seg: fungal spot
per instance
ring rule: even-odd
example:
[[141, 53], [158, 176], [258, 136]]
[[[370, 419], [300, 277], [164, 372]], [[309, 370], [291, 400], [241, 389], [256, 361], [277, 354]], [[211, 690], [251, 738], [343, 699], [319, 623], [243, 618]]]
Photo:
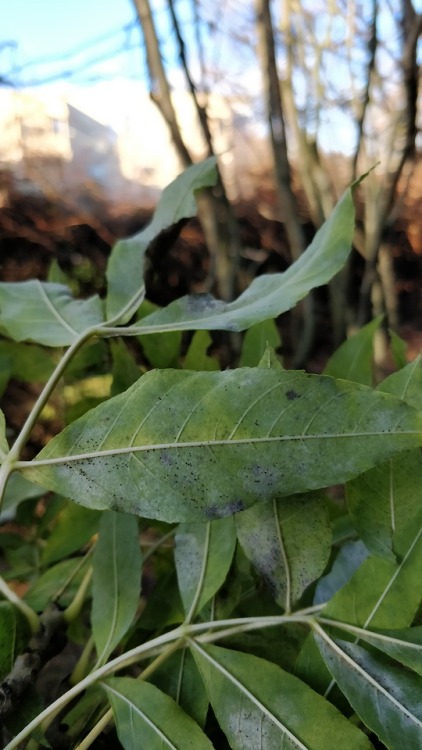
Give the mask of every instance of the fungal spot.
[[294, 400], [300, 397], [298, 393], [294, 390], [290, 390], [286, 392], [286, 396], [288, 400]]

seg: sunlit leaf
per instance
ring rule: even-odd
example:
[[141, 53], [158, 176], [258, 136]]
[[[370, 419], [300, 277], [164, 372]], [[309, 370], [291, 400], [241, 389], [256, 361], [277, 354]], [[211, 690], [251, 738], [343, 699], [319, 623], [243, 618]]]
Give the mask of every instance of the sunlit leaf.
[[232, 517], [206, 523], [181, 524], [176, 534], [175, 558], [179, 587], [186, 614], [193, 615], [201, 610], [210, 598], [217, 592], [224, 582], [232, 561], [236, 542], [236, 531]]
[[369, 728], [376, 733], [383, 743], [392, 750], [420, 750], [422, 743], [422, 705], [421, 701], [422, 679], [418, 676], [396, 666], [387, 660], [369, 653], [360, 646], [342, 641], [334, 640], [321, 631], [320, 635], [315, 635], [318, 645], [330, 671], [355, 711]]
[[308, 585], [320, 576], [327, 564], [331, 549], [331, 531], [328, 516], [323, 497], [312, 494], [275, 499], [269, 503], [260, 503], [245, 511], [236, 515], [236, 522], [238, 537], [245, 553], [265, 582], [276, 602], [286, 610], [290, 611], [292, 604], [298, 600]]
[[0, 455], [1, 453], [5, 456], [9, 452], [9, 448], [8, 443], [6, 436], [6, 424], [4, 414], [0, 409]]
[[30, 341], [52, 347], [70, 345], [84, 331], [103, 322], [102, 302], [97, 295], [83, 301], [74, 299], [68, 287], [59, 284], [31, 280], [22, 282], [0, 282], [0, 332], [16, 341]]
[[408, 362], [407, 357], [407, 345], [405, 341], [393, 331], [389, 330], [390, 340], [391, 352], [396, 366], [400, 369], [406, 366]]
[[251, 655], [214, 646], [203, 646], [192, 642], [192, 650], [206, 685], [210, 701], [217, 718], [233, 750], [256, 750], [260, 748], [267, 750], [339, 750], [368, 750], [372, 747], [367, 738], [328, 702], [297, 678], [275, 665]]
[[122, 678], [111, 678], [103, 684], [113, 709], [118, 736], [124, 750], [139, 750], [141, 740], [143, 746], [149, 750], [201, 750], [212, 750], [213, 746], [206, 736], [192, 718], [186, 714], [174, 700], [162, 692], [155, 686], [146, 682], [124, 677]]
[[414, 671], [422, 677], [422, 626], [417, 626], [405, 629], [372, 631], [360, 630], [355, 633], [359, 639], [368, 643], [384, 653], [390, 656]]
[[252, 325], [264, 320], [278, 317], [281, 313], [290, 309], [312, 289], [328, 282], [343, 266], [351, 250], [354, 231], [354, 212], [352, 190], [348, 189], [340, 200], [329, 219], [322, 225], [311, 244], [303, 254], [283, 273], [265, 275], [255, 278], [249, 287], [234, 302], [226, 303], [218, 300], [207, 294], [186, 296], [172, 303], [162, 310], [149, 316], [140, 322], [145, 331], [170, 330], [220, 329], [236, 331], [244, 330]]
[[98, 655], [98, 664], [103, 664], [132, 624], [139, 602], [141, 579], [141, 555], [137, 520], [131, 516], [113, 512], [104, 514], [100, 524], [99, 539], [94, 553], [93, 564], [93, 576], [92, 631]]
[[241, 368], [230, 372], [196, 373], [184, 371], [154, 371], [146, 374], [126, 392], [100, 405], [72, 424], [50, 442], [24, 470], [26, 477], [89, 507], [116, 509], [168, 521], [210, 520], [244, 510], [258, 501], [266, 501], [345, 481], [399, 451], [422, 443], [422, 416], [403, 402], [359, 385], [322, 376], [262, 368]]
[[135, 236], [118, 242], [114, 247], [110, 256], [106, 273], [108, 285], [108, 293], [106, 301], [106, 309], [107, 319], [114, 319], [121, 324], [128, 322], [141, 303], [144, 295], [144, 263], [145, 253], [152, 241], [161, 233], [185, 218], [190, 218], [196, 215], [195, 192], [203, 188], [214, 185], [217, 179], [216, 164], [215, 158], [211, 157], [205, 161], [193, 165], [171, 183], [163, 192], [151, 223]]

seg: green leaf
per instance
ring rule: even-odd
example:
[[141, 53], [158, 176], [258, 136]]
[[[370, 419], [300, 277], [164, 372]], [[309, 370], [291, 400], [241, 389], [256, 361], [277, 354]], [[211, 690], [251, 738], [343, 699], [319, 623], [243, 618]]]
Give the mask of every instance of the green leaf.
[[330, 671], [353, 708], [367, 726], [376, 733], [382, 742], [392, 750], [419, 750], [422, 746], [422, 706], [421, 701], [422, 681], [420, 677], [397, 667], [383, 659], [369, 653], [358, 645], [332, 639], [321, 630], [319, 635], [315, 635], [318, 645]]
[[323, 610], [324, 616], [329, 617], [366, 628], [406, 628], [412, 623], [421, 601], [422, 538], [422, 529], [416, 529], [412, 542], [400, 563], [371, 556], [366, 559], [347, 584], [338, 591]]
[[[145, 355], [152, 367], [162, 369], [168, 367], [176, 367], [180, 356], [182, 340], [182, 335], [180, 331], [162, 333], [153, 333], [149, 335], [142, 335], [137, 337], [141, 344]], [[147, 300], [145, 300], [142, 305], [139, 311], [139, 320], [157, 310], [161, 309]]]
[[398, 661], [422, 676], [422, 626], [418, 626], [405, 629], [370, 631], [360, 629], [356, 634], [362, 640], [368, 643], [389, 656]]
[[207, 688], [211, 704], [221, 727], [225, 733], [233, 750], [256, 750], [261, 747], [270, 750], [339, 750], [369, 750], [372, 746], [363, 733], [345, 719], [334, 707], [297, 678], [275, 665], [254, 656], [214, 646], [203, 646], [192, 642], [191, 646]]
[[346, 484], [346, 498], [349, 511], [360, 536], [371, 552], [382, 557], [394, 559], [404, 551], [413, 537], [415, 529], [422, 527], [422, 509], [420, 501], [420, 495], [422, 483], [422, 456], [420, 451], [411, 450], [383, 463]]
[[16, 658], [23, 650], [26, 644], [29, 635], [28, 628], [28, 623], [15, 606], [3, 600], [0, 604], [0, 681], [9, 673], [13, 666]]
[[8, 442], [6, 436], [6, 425], [5, 418], [3, 413], [0, 409], [0, 457], [3, 453], [3, 457], [7, 455], [9, 451], [9, 447]]
[[333, 377], [344, 379], [370, 386], [373, 381], [373, 373], [372, 369], [373, 361], [373, 343], [374, 335], [382, 321], [383, 317], [382, 314], [359, 330], [360, 331], [343, 343], [336, 351], [329, 360], [325, 368], [324, 373]]
[[396, 366], [400, 369], [404, 367], [408, 364], [407, 355], [407, 345], [405, 341], [392, 330], [389, 330], [391, 351]]
[[281, 338], [274, 320], [268, 319], [254, 325], [246, 331], [243, 342], [239, 366], [244, 367], [251, 367], [258, 366], [268, 347], [270, 347], [275, 350], [281, 345]]
[[215, 184], [217, 179], [216, 158], [212, 157], [190, 167], [170, 184], [163, 192], [151, 223], [134, 237], [119, 241], [114, 247], [110, 256], [106, 273], [108, 285], [108, 292], [106, 302], [106, 311], [107, 319], [123, 324], [128, 322], [141, 303], [145, 294], [144, 281], [144, 263], [145, 253], [151, 243], [157, 236], [183, 219], [195, 216], [197, 211], [195, 196], [197, 191]]
[[321, 376], [262, 368], [242, 368], [232, 371], [201, 373], [168, 370], [148, 372], [127, 391], [100, 405], [70, 425], [41, 451], [36, 460], [26, 464], [25, 476], [86, 506], [99, 509], [117, 509], [170, 522], [211, 520], [244, 510], [255, 503], [344, 482], [397, 452], [422, 443], [422, 415], [395, 398], [358, 385]]
[[355, 572], [369, 555], [369, 551], [361, 540], [345, 542], [340, 549], [329, 572], [324, 576], [319, 579], [315, 590], [314, 603], [321, 604], [329, 601], [337, 591], [347, 583]]
[[390, 394], [402, 399], [415, 408], [422, 411], [422, 355], [419, 355], [416, 359], [397, 372], [392, 374], [379, 384], [377, 390]]
[[111, 396], [115, 396], [124, 391], [140, 378], [140, 369], [124, 341], [120, 339], [110, 341], [110, 345], [113, 363], [112, 373], [113, 379], [111, 389]]
[[51, 601], [58, 601], [61, 606], [65, 607], [71, 602], [77, 591], [87, 570], [88, 562], [85, 558], [74, 558], [63, 560], [49, 568], [37, 578], [25, 595], [25, 600], [32, 608], [38, 612], [42, 612]]
[[186, 649], [180, 649], [174, 653], [155, 670], [150, 679], [159, 689], [166, 693], [178, 703], [184, 711], [196, 721], [199, 726], [204, 726], [209, 703], [205, 687], [191, 652]]
[[354, 231], [354, 213], [352, 189], [348, 189], [340, 200], [329, 219], [320, 228], [310, 246], [284, 273], [265, 275], [255, 278], [247, 290], [240, 295], [238, 299], [230, 303], [219, 301], [207, 294], [186, 296], [172, 303], [162, 310], [144, 319], [141, 324], [142, 328], [156, 330], [174, 330], [219, 329], [235, 331], [241, 331], [261, 321], [278, 317], [281, 313], [290, 309], [312, 289], [327, 283], [343, 266], [351, 250]]
[[190, 344], [183, 363], [183, 367], [188, 370], [209, 371], [216, 371], [220, 369], [219, 361], [214, 357], [208, 355], [207, 351], [213, 340], [207, 331], [196, 331]]
[[206, 736], [194, 721], [170, 698], [153, 685], [146, 682], [125, 677], [121, 678], [111, 678], [103, 684], [113, 709], [118, 736], [124, 750], [139, 750], [141, 740], [143, 746], [149, 750], [163, 750], [167, 748], [174, 750], [212, 750], [213, 746]]
[[10, 363], [11, 376], [16, 379], [26, 382], [46, 382], [54, 369], [56, 363], [52, 352], [40, 346], [9, 341], [0, 341], [0, 362], [6, 357]]
[[236, 522], [238, 537], [245, 553], [267, 585], [276, 602], [289, 612], [292, 606], [300, 597], [309, 584], [318, 578], [326, 567], [331, 549], [331, 531], [327, 511], [323, 496], [316, 494], [306, 494], [297, 496], [275, 499], [269, 503], [260, 503], [245, 511], [236, 515]]
[[[348, 483], [346, 487], [346, 498], [348, 509], [361, 538], [373, 553], [388, 558], [392, 559], [405, 553], [414, 536], [415, 530], [422, 527], [422, 509], [420, 501], [420, 490], [422, 479], [422, 456], [420, 450], [412, 450], [399, 455], [365, 473]], [[416, 408], [422, 411], [422, 361], [419, 356], [416, 360], [388, 378], [379, 386], [378, 390], [397, 396]]]
[[141, 557], [137, 519], [120, 513], [110, 512], [103, 515], [100, 526], [99, 539], [93, 556], [93, 596], [91, 621], [94, 640], [98, 655], [98, 665], [104, 664], [132, 623], [138, 608], [141, 584]]
[[11, 356], [4, 353], [2, 344], [8, 344], [11, 342], [0, 342], [0, 396], [2, 396], [6, 389], [9, 381], [12, 375], [13, 365], [13, 361]]
[[59, 284], [31, 280], [23, 282], [0, 282], [0, 332], [17, 342], [30, 341], [52, 347], [70, 345], [84, 331], [103, 322], [102, 302], [97, 295], [83, 301], [74, 299], [68, 287]]
[[56, 524], [47, 541], [42, 551], [41, 560], [43, 565], [52, 563], [69, 555], [83, 548], [91, 538], [98, 531], [101, 515], [99, 511], [91, 510], [77, 505], [73, 503], [69, 503], [59, 515]]
[[2, 511], [10, 511], [15, 510], [20, 503], [28, 499], [41, 497], [47, 491], [26, 479], [20, 472], [15, 472], [9, 477], [2, 506]]
[[236, 542], [236, 532], [233, 519], [229, 517], [205, 524], [200, 523], [180, 524], [176, 535], [175, 559], [180, 593], [186, 614], [191, 618], [209, 601], [224, 583], [233, 558]]

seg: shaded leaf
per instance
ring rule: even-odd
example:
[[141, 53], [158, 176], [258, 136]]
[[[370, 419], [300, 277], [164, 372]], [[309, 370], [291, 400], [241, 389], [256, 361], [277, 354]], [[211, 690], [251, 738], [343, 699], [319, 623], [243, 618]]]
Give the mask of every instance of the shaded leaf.
[[405, 670], [397, 669], [394, 664], [369, 653], [358, 645], [332, 639], [321, 631], [315, 638], [330, 671], [353, 708], [367, 726], [376, 733], [383, 743], [392, 750], [420, 750], [422, 743], [422, 706], [421, 701], [422, 681], [420, 677]]
[[150, 679], [159, 689], [166, 693], [178, 703], [184, 711], [196, 721], [199, 726], [204, 727], [209, 702], [205, 687], [191, 652], [185, 649], [180, 649], [171, 655], [155, 670]]
[[407, 345], [405, 341], [392, 330], [389, 330], [391, 351], [396, 366], [400, 369], [404, 367], [408, 364], [407, 355]]
[[[371, 551], [375, 554], [392, 559], [405, 553], [415, 534], [415, 529], [422, 528], [422, 510], [420, 500], [420, 488], [422, 480], [422, 457], [420, 449], [403, 453], [376, 467], [353, 480], [346, 487], [346, 495], [347, 505], [360, 536]], [[377, 390], [391, 393], [422, 411], [422, 359], [417, 359], [381, 383]]]
[[8, 442], [6, 436], [6, 425], [5, 418], [3, 413], [0, 409], [0, 454], [6, 455], [9, 451], [9, 447]]
[[318, 578], [326, 567], [331, 549], [331, 531], [326, 507], [322, 495], [308, 494], [277, 499], [267, 503], [260, 503], [245, 511], [236, 515], [236, 522], [238, 537], [245, 553], [265, 582], [276, 602], [289, 612], [292, 606], [300, 597], [309, 584]]
[[281, 344], [281, 337], [274, 320], [268, 319], [254, 325], [246, 331], [243, 341], [239, 365], [241, 367], [251, 367], [258, 366], [268, 347], [270, 347], [274, 350], [278, 348]]
[[221, 727], [225, 733], [233, 750], [280, 750], [336, 750], [340, 747], [344, 750], [369, 750], [372, 746], [363, 733], [345, 719], [334, 707], [297, 678], [275, 665], [254, 656], [214, 646], [203, 646], [193, 642], [191, 646], [207, 688], [211, 704]]
[[0, 332], [16, 341], [30, 341], [52, 347], [70, 345], [84, 331], [103, 322], [102, 302], [97, 295], [83, 301], [74, 299], [68, 287], [59, 284], [31, 280], [22, 282], [0, 282]]
[[133, 517], [118, 513], [110, 512], [104, 514], [101, 520], [99, 538], [93, 557], [93, 594], [91, 622], [94, 640], [98, 655], [98, 665], [104, 663], [125, 634], [132, 623], [138, 607], [141, 583], [141, 557], [137, 519]]
[[422, 443], [422, 415], [401, 401], [358, 385], [321, 376], [262, 368], [244, 369], [214, 373], [193, 373], [185, 371], [154, 371], [146, 374], [126, 392], [107, 401], [79, 419], [50, 441], [34, 461], [27, 464], [24, 473], [28, 478], [92, 508], [111, 508], [168, 521], [210, 520], [244, 510], [258, 501], [264, 501], [345, 481], [397, 452]]
[[70, 502], [58, 516], [56, 525], [48, 538], [42, 551], [41, 560], [43, 565], [52, 563], [69, 555], [83, 548], [84, 546], [98, 530], [101, 516], [101, 512], [82, 507]]
[[179, 587], [180, 592], [186, 614], [192, 617], [209, 601], [224, 583], [233, 558], [236, 541], [236, 532], [233, 518], [229, 517], [205, 524], [201, 523], [181, 524], [176, 534], [175, 560]]
[[340, 549], [329, 572], [324, 576], [320, 578], [316, 586], [314, 600], [314, 604], [321, 604], [330, 600], [338, 590], [344, 586], [350, 579], [355, 572], [369, 555], [369, 551], [361, 540], [345, 542]]
[[372, 369], [373, 361], [373, 341], [374, 335], [382, 322], [383, 316], [378, 316], [341, 345], [330, 358], [324, 370], [324, 374], [334, 377], [348, 380], [370, 386], [373, 381], [373, 373]]
[[329, 219], [320, 228], [310, 246], [285, 272], [257, 277], [246, 290], [233, 302], [225, 303], [205, 294], [187, 296], [175, 301], [162, 310], [149, 316], [142, 321], [142, 328], [150, 328], [151, 332], [159, 330], [174, 330], [217, 329], [241, 331], [261, 321], [278, 317], [281, 313], [290, 309], [312, 289], [328, 282], [343, 266], [350, 252], [354, 233], [354, 213], [352, 189], [348, 189], [340, 200]]
[[16, 658], [23, 650], [29, 636], [29, 630], [27, 621], [20, 613], [16, 607], [10, 603], [2, 600], [0, 603], [0, 681], [9, 673], [13, 666]]
[[[145, 355], [149, 362], [152, 366], [160, 369], [177, 366], [181, 348], [182, 340], [182, 334], [178, 331], [171, 332], [153, 333], [149, 335], [141, 335], [137, 337], [141, 344]], [[140, 309], [138, 316], [140, 320], [160, 308], [156, 305], [145, 299]]]
[[114, 396], [124, 391], [140, 378], [140, 369], [131, 353], [123, 340], [118, 339], [110, 341], [110, 346], [113, 364], [112, 369], [112, 382], [110, 395]]
[[56, 364], [54, 353], [38, 345], [19, 343], [12, 341], [0, 341], [0, 362], [6, 357], [10, 364], [10, 368], [11, 376], [17, 380], [33, 382], [45, 382], [50, 376]]
[[15, 472], [9, 477], [5, 492], [2, 507], [2, 512], [8, 511], [9, 512], [14, 511], [20, 503], [28, 499], [41, 497], [46, 491], [38, 485], [33, 483], [25, 478], [20, 472]]
[[144, 263], [145, 253], [152, 241], [162, 232], [183, 219], [195, 216], [197, 211], [195, 196], [196, 191], [215, 184], [217, 177], [215, 156], [193, 165], [175, 179], [163, 192], [151, 223], [134, 237], [120, 241], [114, 246], [108, 262], [106, 274], [108, 285], [108, 292], [106, 302], [106, 311], [107, 319], [114, 319], [121, 324], [127, 323], [141, 304], [145, 292], [144, 283]]
[[207, 351], [213, 340], [207, 331], [196, 331], [193, 337], [183, 362], [183, 367], [188, 370], [209, 371], [215, 371], [221, 369], [218, 360], [214, 357], [208, 355]]
[[146, 682], [125, 677], [121, 678], [111, 678], [103, 684], [112, 705], [118, 736], [124, 750], [139, 750], [141, 737], [143, 746], [149, 750], [163, 750], [167, 748], [174, 750], [212, 750], [213, 746], [206, 736], [192, 718], [187, 715], [170, 697], [162, 692], [155, 686]]
[[399, 563], [371, 556], [365, 560], [347, 584], [335, 594], [324, 609], [324, 615], [366, 628], [406, 628], [412, 623], [421, 600], [422, 538], [422, 529], [416, 529], [413, 541], [409, 546], [406, 554]]
[[71, 602], [77, 591], [87, 570], [88, 562], [85, 558], [81, 558], [63, 560], [56, 564], [50, 567], [35, 580], [25, 595], [25, 600], [32, 608], [38, 612], [42, 612], [51, 601], [58, 601], [61, 606], [65, 607]]

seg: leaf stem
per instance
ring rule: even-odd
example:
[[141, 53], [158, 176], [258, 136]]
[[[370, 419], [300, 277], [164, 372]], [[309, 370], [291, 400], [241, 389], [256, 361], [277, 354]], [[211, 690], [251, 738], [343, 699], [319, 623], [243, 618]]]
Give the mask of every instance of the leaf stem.
[[22, 449], [29, 438], [33, 428], [43, 409], [46, 405], [51, 395], [62, 376], [68, 364], [87, 339], [96, 334], [97, 327], [88, 329], [79, 336], [66, 351], [45, 385], [34, 405], [9, 453], [9, 458], [14, 461], [18, 459]]
[[[16, 750], [21, 742], [29, 736], [53, 712], [59, 711], [86, 689], [95, 683], [119, 670], [129, 666], [143, 658], [154, 654], [167, 644], [191, 637], [212, 630], [217, 631], [222, 628], [231, 627], [231, 634], [241, 631], [244, 625], [249, 624], [251, 629], [257, 629], [290, 622], [302, 622], [311, 626], [314, 622], [314, 618], [298, 612], [291, 615], [239, 618], [216, 621], [210, 621], [188, 625], [183, 624], [172, 630], [134, 648], [127, 652], [116, 657], [106, 664], [95, 670], [46, 708], [36, 717], [6, 746], [3, 750]], [[217, 632], [213, 639], [218, 640], [219, 633]], [[209, 635], [207, 640], [213, 640]]]
[[36, 633], [39, 627], [40, 622], [37, 613], [10, 588], [4, 579], [0, 575], [0, 593], [22, 613], [28, 622], [32, 633]]

